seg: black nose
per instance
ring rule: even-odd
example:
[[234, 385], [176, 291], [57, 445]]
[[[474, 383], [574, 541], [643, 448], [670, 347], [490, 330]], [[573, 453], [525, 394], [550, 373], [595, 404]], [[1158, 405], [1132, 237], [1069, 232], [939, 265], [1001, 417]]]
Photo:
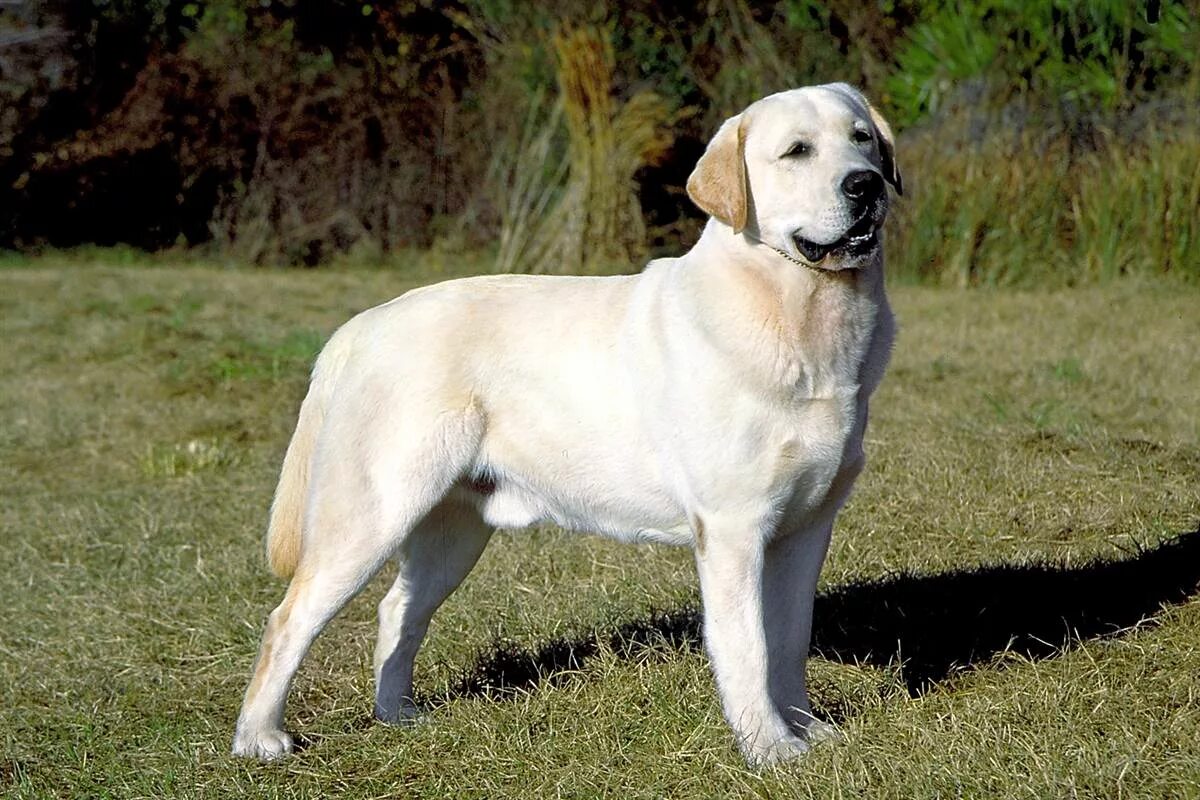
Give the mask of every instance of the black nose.
[[842, 190], [849, 199], [859, 204], [866, 204], [878, 198], [884, 189], [883, 179], [878, 173], [868, 170], [851, 172], [842, 180]]

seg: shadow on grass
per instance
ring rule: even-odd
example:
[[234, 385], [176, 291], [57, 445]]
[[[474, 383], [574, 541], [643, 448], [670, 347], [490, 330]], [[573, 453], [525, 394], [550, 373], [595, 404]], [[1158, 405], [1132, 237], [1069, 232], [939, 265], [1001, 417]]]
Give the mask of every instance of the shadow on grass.
[[[1053, 565], [991, 566], [927, 575], [899, 574], [882, 579], [833, 587], [817, 596], [813, 651], [834, 661], [882, 666], [903, 662], [902, 674], [910, 692], [916, 695], [960, 669], [990, 661], [998, 653], [1008, 651], [1034, 658], [1050, 657], [1079, 641], [1116, 634], [1157, 613], [1165, 605], [1180, 603], [1200, 589], [1200, 532], [1199, 528], [1123, 559], [1098, 560], [1074, 566]], [[693, 607], [649, 614], [611, 630], [554, 639], [533, 650], [502, 642], [482, 657], [447, 694], [432, 699], [434, 705], [461, 696], [502, 696], [561, 678], [607, 648], [626, 658], [655, 649], [697, 648], [701, 644], [700, 612]]]

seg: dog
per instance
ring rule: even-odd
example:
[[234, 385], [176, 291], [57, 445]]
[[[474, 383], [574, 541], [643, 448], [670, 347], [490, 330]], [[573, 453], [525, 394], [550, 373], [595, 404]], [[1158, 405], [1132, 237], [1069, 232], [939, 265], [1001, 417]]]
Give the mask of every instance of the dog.
[[682, 257], [654, 260], [638, 275], [609, 277], [487, 276], [461, 279], [417, 289], [353, 318], [334, 334], [316, 361], [272, 505], [266, 548], [271, 568], [291, 581], [283, 601], [270, 615], [236, 728], [232, 753], [270, 761], [293, 750], [282, 719], [290, 682], [317, 633], [392, 558], [400, 572], [381, 603], [374, 661], [376, 718], [393, 723], [412, 717], [412, 666], [432, 614], [474, 566], [494, 530], [546, 522], [635, 542], [663, 542], [693, 547], [703, 603], [704, 638], [726, 718], [748, 763], [764, 764], [796, 756], [837, 732], [811, 714], [805, 675], [815, 589], [835, 518], [862, 467], [869, 398], [885, 373], [895, 327], [884, 289], [881, 229], [889, 204], [886, 182], [902, 193], [890, 127], [857, 90], [843, 83], [770, 94], [722, 124], [687, 181], [689, 196], [710, 217], [696, 245]]

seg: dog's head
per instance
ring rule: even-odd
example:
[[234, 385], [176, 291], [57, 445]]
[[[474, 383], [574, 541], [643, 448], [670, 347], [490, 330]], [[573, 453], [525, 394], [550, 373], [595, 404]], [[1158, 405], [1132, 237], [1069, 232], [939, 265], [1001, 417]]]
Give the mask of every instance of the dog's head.
[[857, 90], [847, 84], [837, 83], [777, 93], [758, 101], [722, 124], [688, 180], [688, 195], [703, 210], [724, 223], [794, 257], [830, 270], [857, 266], [880, 246], [878, 232], [889, 207], [885, 181], [902, 194], [902, 181], [895, 162], [893, 136], [886, 121]]

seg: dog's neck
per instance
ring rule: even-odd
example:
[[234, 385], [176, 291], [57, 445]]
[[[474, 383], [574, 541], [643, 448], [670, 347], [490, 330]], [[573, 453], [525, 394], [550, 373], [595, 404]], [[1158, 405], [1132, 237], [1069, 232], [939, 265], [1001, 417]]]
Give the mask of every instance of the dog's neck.
[[[768, 348], [776, 365], [773, 379], [787, 384], [799, 372], [800, 391], [817, 395], [852, 378], [860, 380], [859, 369], [882, 336], [882, 346], [890, 346], [890, 314], [884, 292], [882, 256], [878, 251], [849, 269], [818, 269], [794, 263], [771, 247], [734, 230], [718, 220], [710, 219], [699, 241], [685, 257], [685, 271], [693, 272], [712, 332], [734, 350]], [[763, 363], [761, 359], [748, 359], [748, 363]]]

